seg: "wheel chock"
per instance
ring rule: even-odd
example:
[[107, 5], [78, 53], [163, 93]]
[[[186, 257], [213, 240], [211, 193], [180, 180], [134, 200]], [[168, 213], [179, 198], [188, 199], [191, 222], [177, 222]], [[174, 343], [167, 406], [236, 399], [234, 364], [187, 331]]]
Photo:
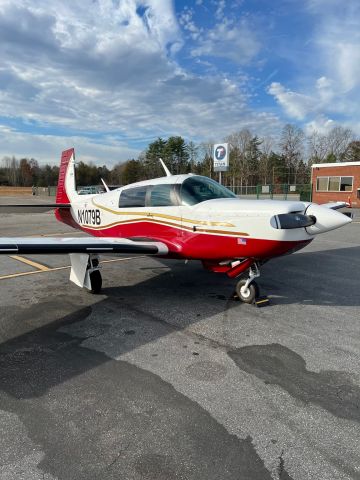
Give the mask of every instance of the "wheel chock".
[[260, 296], [255, 299], [254, 304], [257, 308], [261, 308], [269, 305], [270, 303], [270, 301], [268, 297], [266, 296]]

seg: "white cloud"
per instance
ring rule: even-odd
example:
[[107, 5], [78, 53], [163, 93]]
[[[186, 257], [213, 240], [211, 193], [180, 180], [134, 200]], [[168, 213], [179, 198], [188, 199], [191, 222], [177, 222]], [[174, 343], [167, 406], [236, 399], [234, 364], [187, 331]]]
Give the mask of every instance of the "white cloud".
[[323, 115], [319, 115], [305, 125], [305, 132], [307, 135], [311, 135], [314, 131], [320, 133], [318, 134], [324, 135], [328, 134], [333, 127], [337, 124], [332, 120], [328, 118]]
[[[21, 133], [9, 128], [4, 129], [0, 127], [0, 140], [2, 156], [13, 156], [20, 158], [34, 156], [39, 162], [39, 164], [59, 164], [61, 152], [68, 148], [75, 147], [78, 161], [91, 162], [98, 165], [105, 164], [110, 167], [118, 162], [122, 162], [128, 159], [135, 158], [140, 154], [139, 150], [130, 148], [125, 144], [110, 138], [103, 140], [102, 143], [80, 136], [67, 137], [51, 135], [37, 135], [25, 133]], [[31, 152], [36, 152], [36, 155], [32, 155]]]
[[284, 86], [277, 82], [272, 82], [268, 89], [268, 92], [275, 97], [278, 102], [284, 109], [288, 116], [299, 120], [303, 120], [308, 114], [316, 109], [314, 99], [309, 96], [295, 92], [285, 88]]
[[253, 29], [247, 24], [246, 20], [241, 20], [239, 24], [235, 25], [225, 20], [216, 25], [214, 29], [208, 31], [199, 38], [198, 44], [191, 52], [193, 56], [203, 56], [225, 58], [239, 65], [246, 65], [260, 52], [261, 45]]
[[[309, 33], [308, 41], [313, 47], [307, 59], [310, 67], [297, 78], [297, 89], [291, 89], [279, 84], [269, 86], [268, 92], [273, 95], [289, 117], [301, 120], [307, 119], [306, 129], [315, 127], [324, 132], [331, 123], [331, 118], [342, 118], [341, 123], [350, 127], [359, 134], [360, 113], [358, 107], [360, 100], [360, 31], [359, 27], [360, 5], [357, 0], [349, 0], [340, 6], [338, 0], [306, 0], [307, 12], [311, 14], [314, 25], [313, 31]], [[322, 72], [321, 77], [316, 79], [312, 72]]]
[[[38, 125], [36, 132], [41, 132], [41, 126], [52, 127], [52, 132], [59, 126], [64, 131], [76, 131], [76, 143], [85, 150], [80, 155], [95, 159], [102, 152], [108, 151], [116, 162], [115, 149], [124, 159], [137, 154], [138, 150], [127, 147], [125, 142], [141, 145], [144, 138], [152, 140], [160, 135], [178, 134], [194, 140], [215, 137], [220, 139], [231, 131], [251, 125], [258, 133], [268, 134], [279, 124], [276, 115], [257, 113], [247, 107], [247, 98], [238, 85], [218, 74], [203, 76], [188, 73], [175, 62], [176, 52], [184, 44], [171, 0], [75, 0], [71, 3], [52, 0], [20, 0], [16, 2], [0, 0], [0, 92], [1, 116], [34, 122]], [[220, 26], [204, 35], [198, 47], [204, 54], [226, 57], [240, 64], [250, 61], [261, 47], [249, 26], [243, 22], [226, 29]], [[21, 156], [33, 156], [41, 159], [57, 157], [59, 151], [69, 145], [70, 137], [22, 134], [20, 127], [7, 133], [0, 143], [0, 157], [11, 153]], [[100, 141], [89, 140], [88, 132], [99, 134]], [[199, 33], [194, 25], [192, 33]], [[191, 26], [191, 15], [186, 19]]]

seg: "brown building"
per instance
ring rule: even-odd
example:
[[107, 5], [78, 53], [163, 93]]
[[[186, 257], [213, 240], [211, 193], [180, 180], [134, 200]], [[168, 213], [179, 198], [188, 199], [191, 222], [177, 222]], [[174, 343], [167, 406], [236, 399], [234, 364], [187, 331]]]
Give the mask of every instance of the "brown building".
[[350, 203], [354, 207], [360, 208], [360, 162], [343, 162], [341, 163], [324, 163], [312, 165], [312, 201], [319, 204], [330, 202], [343, 201]]

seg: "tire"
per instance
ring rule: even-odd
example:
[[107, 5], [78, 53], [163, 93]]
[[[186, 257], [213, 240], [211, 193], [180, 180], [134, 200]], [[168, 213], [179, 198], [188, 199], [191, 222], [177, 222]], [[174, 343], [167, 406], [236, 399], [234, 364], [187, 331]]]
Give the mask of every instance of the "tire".
[[99, 270], [96, 270], [90, 273], [91, 290], [89, 291], [93, 294], [97, 294], [100, 293], [102, 286], [102, 278], [101, 274]]
[[250, 304], [254, 303], [255, 299], [259, 296], [259, 288], [255, 281], [251, 282], [246, 291], [243, 290], [244, 285], [245, 285], [247, 280], [246, 279], [242, 279], [237, 283], [236, 288], [236, 293], [239, 299], [240, 300], [245, 303]]

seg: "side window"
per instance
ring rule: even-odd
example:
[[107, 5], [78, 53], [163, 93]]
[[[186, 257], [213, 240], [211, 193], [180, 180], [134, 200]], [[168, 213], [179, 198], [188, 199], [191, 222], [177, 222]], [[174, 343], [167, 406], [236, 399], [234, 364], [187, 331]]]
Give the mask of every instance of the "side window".
[[143, 187], [139, 187], [126, 189], [121, 192], [119, 200], [119, 208], [138, 207], [145, 207], [146, 186]]
[[174, 185], [170, 184], [164, 184], [162, 185], [153, 185], [151, 190], [150, 197], [149, 206], [172, 206], [177, 204], [176, 202], [174, 190]]

